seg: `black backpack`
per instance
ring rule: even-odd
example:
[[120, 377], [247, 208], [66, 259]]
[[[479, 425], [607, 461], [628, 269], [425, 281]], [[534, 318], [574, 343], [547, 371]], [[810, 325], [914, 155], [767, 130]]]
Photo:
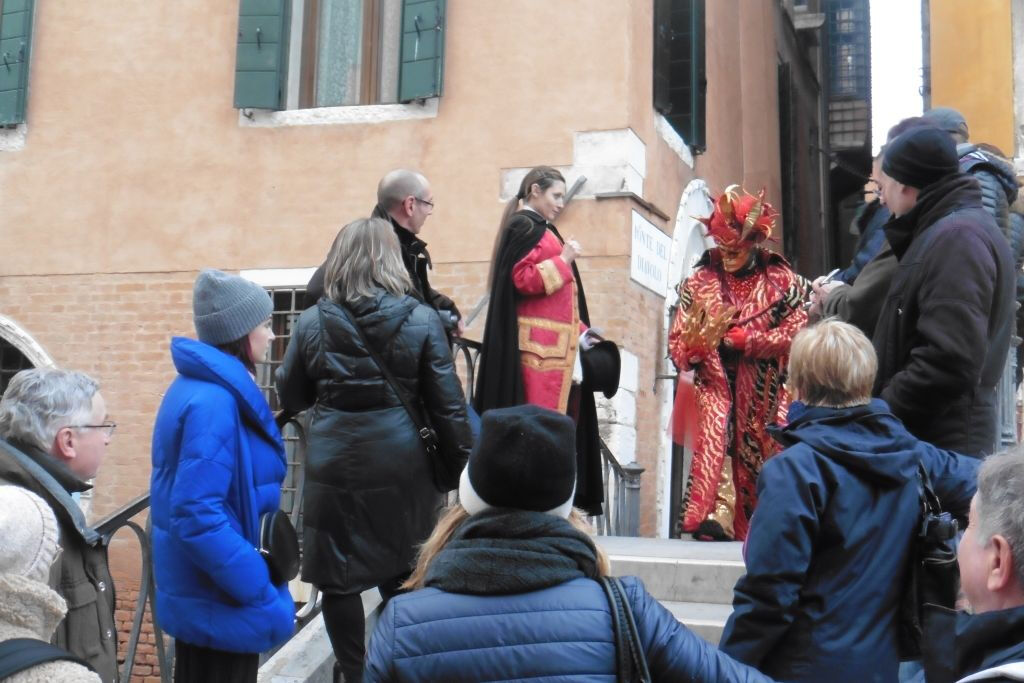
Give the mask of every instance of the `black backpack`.
[[31, 668], [40, 664], [58, 661], [71, 661], [95, 671], [88, 663], [67, 651], [42, 640], [27, 638], [16, 638], [0, 642], [0, 682], [8, 677]]

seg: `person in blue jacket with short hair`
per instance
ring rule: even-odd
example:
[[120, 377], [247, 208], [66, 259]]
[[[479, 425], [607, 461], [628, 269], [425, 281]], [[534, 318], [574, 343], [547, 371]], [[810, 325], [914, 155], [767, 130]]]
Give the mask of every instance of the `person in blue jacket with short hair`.
[[199, 341], [177, 337], [171, 341], [171, 354], [178, 376], [167, 390], [157, 416], [152, 441], [151, 509], [153, 558], [156, 587], [156, 620], [176, 641], [175, 681], [256, 682], [259, 654], [287, 640], [294, 631], [294, 605], [286, 585], [273, 584], [266, 562], [257, 549], [259, 517], [278, 508], [286, 464], [283, 442], [269, 407], [255, 381], [255, 363], [264, 359], [274, 335], [270, 326], [272, 304], [265, 290], [246, 279], [211, 269], [202, 271], [195, 282], [193, 302], [195, 327]]
[[870, 398], [877, 362], [872, 344], [857, 327], [830, 318], [798, 333], [792, 342], [788, 379], [797, 399], [790, 408], [788, 425], [774, 435], [787, 448], [766, 462], [758, 481], [758, 507], [753, 516], [746, 547], [746, 575], [736, 583], [732, 611], [721, 640], [721, 650], [779, 680], [835, 683], [897, 680], [900, 657], [898, 642], [899, 608], [909, 566], [913, 537], [920, 520], [918, 463], [922, 464], [945, 511], [965, 517], [974, 493], [979, 460], [938, 449], [910, 434], [883, 400]]
[[[459, 503], [448, 511], [421, 549], [416, 568], [405, 586], [416, 590], [392, 598], [383, 611], [369, 647], [364, 680], [368, 683], [382, 682], [441, 681], [448, 683], [488, 681], [617, 681], [616, 648], [610, 606], [598, 578], [609, 575], [609, 561], [590, 536], [581, 513], [572, 507], [576, 482], [575, 422], [565, 415], [531, 404], [487, 411], [482, 415], [481, 434], [460, 479]], [[621, 581], [653, 680], [719, 683], [769, 681], [755, 670], [734, 661], [688, 630], [632, 576]]]

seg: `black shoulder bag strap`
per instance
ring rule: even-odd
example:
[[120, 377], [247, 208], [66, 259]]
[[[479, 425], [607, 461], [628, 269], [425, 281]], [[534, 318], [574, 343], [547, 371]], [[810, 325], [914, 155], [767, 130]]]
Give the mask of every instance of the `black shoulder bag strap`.
[[646, 658], [633, 615], [624, 591], [619, 580], [614, 577], [600, 577], [599, 582], [608, 600], [611, 612], [616, 650], [617, 680], [621, 683], [651, 683], [652, 679], [647, 664]]
[[350, 310], [344, 304], [338, 304], [356, 330], [359, 337], [371, 358], [378, 367], [385, 379], [390, 385], [404, 407], [418, 432], [420, 438], [427, 451], [427, 455], [432, 459], [436, 456], [439, 446], [436, 434], [426, 423], [420, 411], [416, 410], [408, 398], [406, 394], [367, 338], [362, 328]]
[[86, 667], [91, 671], [96, 671], [85, 661], [63, 649], [41, 640], [29, 638], [17, 638], [0, 642], [0, 680], [4, 680], [13, 675], [41, 664], [58, 661], [70, 661]]

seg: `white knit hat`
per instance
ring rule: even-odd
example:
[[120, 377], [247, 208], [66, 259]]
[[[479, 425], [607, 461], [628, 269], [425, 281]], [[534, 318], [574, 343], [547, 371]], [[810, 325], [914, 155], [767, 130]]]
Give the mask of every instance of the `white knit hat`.
[[59, 552], [59, 533], [56, 519], [52, 510], [39, 496], [18, 486], [2, 485], [0, 489], [0, 574], [13, 574], [44, 583], [48, 581], [50, 569]]

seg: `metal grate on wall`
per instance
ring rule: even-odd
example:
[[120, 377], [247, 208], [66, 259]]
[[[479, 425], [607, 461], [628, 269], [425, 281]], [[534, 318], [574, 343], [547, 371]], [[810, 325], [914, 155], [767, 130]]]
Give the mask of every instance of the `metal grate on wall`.
[[[257, 365], [257, 382], [264, 394], [271, 408], [275, 413], [281, 409], [274, 383], [274, 373], [283, 361], [284, 354], [299, 316], [305, 308], [306, 288], [267, 288], [273, 302], [272, 329], [276, 338], [271, 344], [268, 361]], [[287, 425], [282, 433], [285, 445], [287, 460], [287, 473], [282, 486], [281, 509], [297, 518], [293, 513], [301, 503], [298, 499], [297, 493], [302, 477], [303, 464], [298, 456], [298, 434], [292, 426]]]
[[868, 98], [870, 86], [870, 29], [868, 0], [828, 0], [827, 4], [830, 82], [831, 97], [843, 97]]

